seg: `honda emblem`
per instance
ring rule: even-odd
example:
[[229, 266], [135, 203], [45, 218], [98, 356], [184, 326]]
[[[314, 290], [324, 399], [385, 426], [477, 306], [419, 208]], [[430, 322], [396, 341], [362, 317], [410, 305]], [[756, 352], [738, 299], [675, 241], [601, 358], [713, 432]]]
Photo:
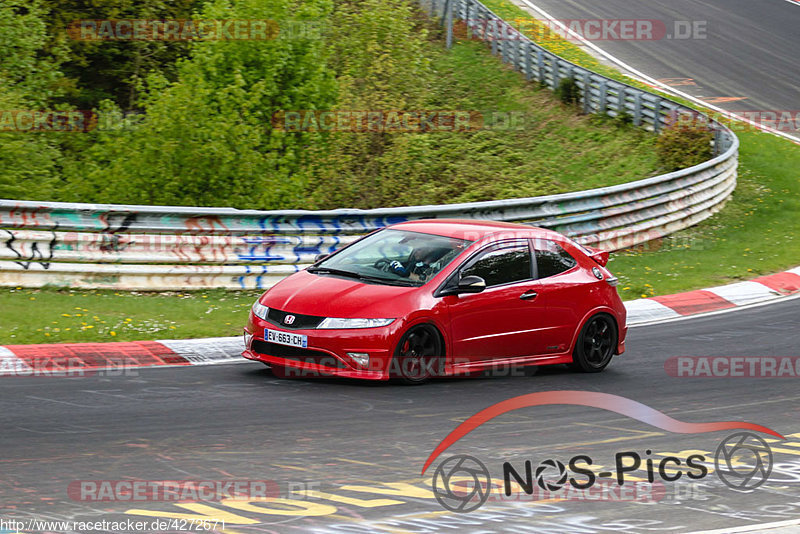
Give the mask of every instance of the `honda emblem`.
[[289, 314], [285, 316], [284, 321], [285, 324], [290, 325], [294, 323], [296, 317], [293, 315]]

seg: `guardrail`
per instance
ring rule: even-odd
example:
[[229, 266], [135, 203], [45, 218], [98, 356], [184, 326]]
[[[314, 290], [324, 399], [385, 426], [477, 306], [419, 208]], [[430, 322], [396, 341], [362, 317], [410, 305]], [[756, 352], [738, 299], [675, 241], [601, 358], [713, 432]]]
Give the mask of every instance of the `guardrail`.
[[[720, 209], [736, 187], [738, 140], [731, 131], [714, 121], [716, 155], [712, 160], [680, 171], [620, 185], [579, 192], [540, 197], [436, 206], [418, 206], [369, 210], [289, 211], [265, 211], [207, 208], [52, 203], [0, 200], [0, 286], [130, 289], [146, 290], [222, 288], [237, 289], [269, 287], [285, 276], [306, 267], [316, 254], [329, 252], [367, 232], [400, 221], [421, 218], [479, 218], [523, 222], [554, 229], [587, 244], [614, 251], [665, 236], [698, 223]], [[536, 45], [476, 0], [439, 0], [438, 9], [436, 1], [426, 2], [433, 13], [460, 18], [476, 36], [491, 43], [493, 51], [527, 76], [555, 89], [568, 76], [581, 88], [581, 104], [587, 113], [629, 114], [635, 124], [657, 131], [680, 113], [698, 113], [677, 103], [605, 77], [564, 60]]]

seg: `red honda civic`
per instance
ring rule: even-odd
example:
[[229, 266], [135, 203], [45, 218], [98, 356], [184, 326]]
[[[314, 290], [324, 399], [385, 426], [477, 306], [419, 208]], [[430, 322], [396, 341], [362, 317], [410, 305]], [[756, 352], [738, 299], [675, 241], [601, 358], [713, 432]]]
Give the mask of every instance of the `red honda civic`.
[[396, 378], [411, 384], [421, 383], [433, 376], [464, 375], [499, 367], [566, 364], [582, 372], [602, 372], [614, 355], [623, 353], [626, 333], [626, 310], [616, 290], [617, 280], [606, 268], [609, 253], [585, 247], [554, 231], [517, 224], [490, 221], [441, 219], [405, 222], [380, 229], [317, 261], [267, 290], [253, 305], [245, 331], [245, 357], [269, 365], [276, 376], [328, 375], [373, 380]]

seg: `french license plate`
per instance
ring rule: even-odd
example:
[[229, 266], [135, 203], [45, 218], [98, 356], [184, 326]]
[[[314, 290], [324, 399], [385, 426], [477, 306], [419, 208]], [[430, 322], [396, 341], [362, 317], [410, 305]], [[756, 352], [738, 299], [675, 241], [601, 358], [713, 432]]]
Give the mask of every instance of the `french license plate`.
[[304, 348], [307, 348], [307, 336], [287, 332], [265, 329], [267, 341], [288, 346]]

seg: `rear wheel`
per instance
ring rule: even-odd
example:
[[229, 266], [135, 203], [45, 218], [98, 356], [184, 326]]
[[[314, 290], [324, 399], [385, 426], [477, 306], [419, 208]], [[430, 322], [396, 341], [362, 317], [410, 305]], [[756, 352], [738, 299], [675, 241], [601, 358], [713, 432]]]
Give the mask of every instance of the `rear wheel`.
[[580, 332], [573, 354], [573, 363], [569, 366], [574, 370], [589, 373], [601, 372], [610, 362], [614, 354], [617, 343], [617, 328], [614, 320], [608, 314], [598, 314], [589, 319]]
[[439, 366], [442, 361], [443, 346], [441, 338], [437, 330], [432, 325], [417, 325], [404, 334], [397, 346], [393, 362], [397, 368], [392, 374], [398, 378], [404, 383], [410, 385], [418, 385], [427, 381], [440, 372]]

